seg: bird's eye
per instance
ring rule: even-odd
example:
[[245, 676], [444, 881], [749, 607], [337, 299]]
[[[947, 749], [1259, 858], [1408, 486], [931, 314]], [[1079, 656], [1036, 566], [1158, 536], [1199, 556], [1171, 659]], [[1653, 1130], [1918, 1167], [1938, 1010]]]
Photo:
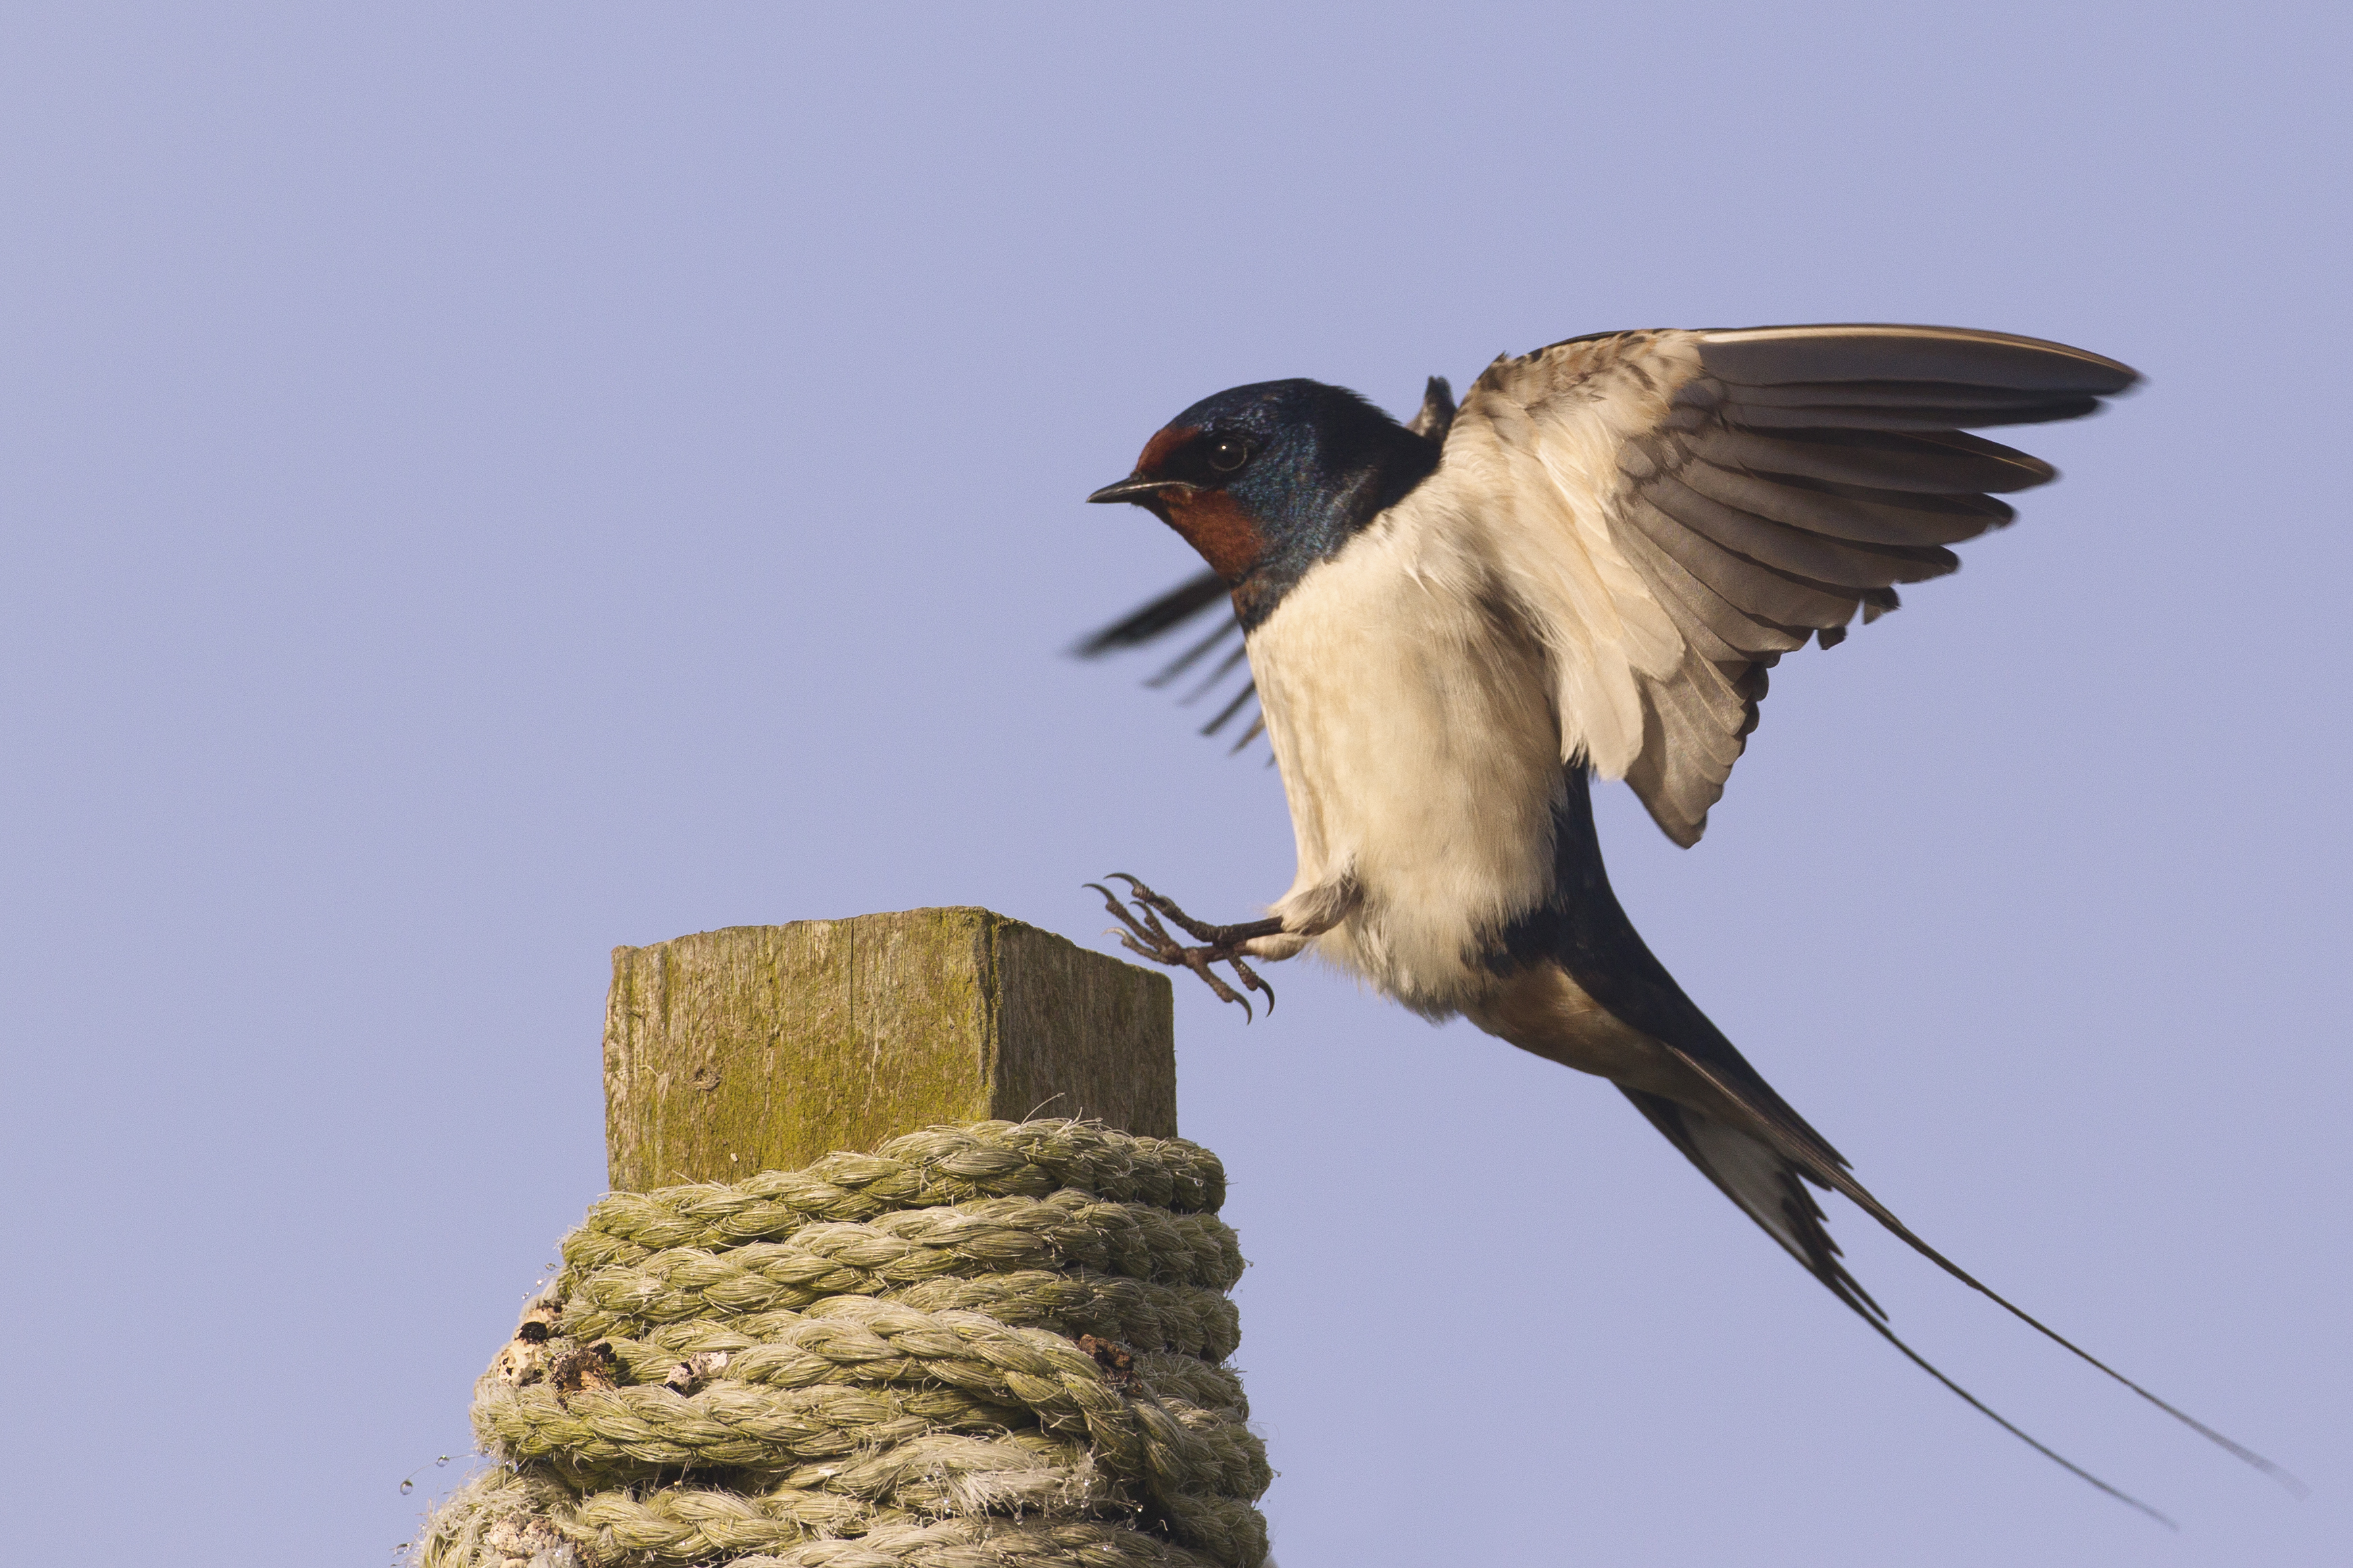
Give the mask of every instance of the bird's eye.
[[1248, 458], [1249, 451], [1245, 443], [1238, 439], [1227, 438], [1218, 441], [1210, 447], [1208, 457], [1210, 468], [1219, 473], [1230, 473], [1240, 468]]

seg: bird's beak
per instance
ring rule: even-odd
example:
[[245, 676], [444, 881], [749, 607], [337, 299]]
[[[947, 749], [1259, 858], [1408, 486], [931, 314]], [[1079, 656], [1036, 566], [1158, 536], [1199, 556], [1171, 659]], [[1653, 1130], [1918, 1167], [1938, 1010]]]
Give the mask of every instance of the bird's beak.
[[1097, 489], [1085, 499], [1091, 503], [1130, 502], [1141, 503], [1165, 490], [1190, 487], [1178, 480], [1147, 479], [1136, 476], [1132, 477]]

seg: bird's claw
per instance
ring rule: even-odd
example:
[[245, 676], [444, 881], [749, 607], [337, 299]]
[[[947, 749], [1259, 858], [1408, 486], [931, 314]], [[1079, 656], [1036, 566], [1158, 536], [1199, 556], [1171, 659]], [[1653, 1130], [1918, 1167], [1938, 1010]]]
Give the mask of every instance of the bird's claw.
[[[1255, 1018], [1249, 1002], [1209, 966], [1219, 962], [1229, 965], [1244, 989], [1263, 994], [1271, 1014], [1276, 996], [1271, 987], [1245, 962], [1241, 947], [1254, 938], [1280, 933], [1284, 927], [1280, 918], [1220, 926], [1196, 921], [1170, 900], [1125, 873], [1113, 873], [1111, 878], [1126, 883], [1136, 908], [1132, 909], [1108, 888], [1092, 882], [1085, 886], [1103, 895], [1108, 911], [1125, 928], [1113, 932], [1129, 951], [1151, 962], [1187, 969], [1200, 977], [1221, 1001], [1242, 1005], [1247, 1018]], [[1204, 944], [1188, 947], [1176, 941], [1160, 921], [1162, 914]]]

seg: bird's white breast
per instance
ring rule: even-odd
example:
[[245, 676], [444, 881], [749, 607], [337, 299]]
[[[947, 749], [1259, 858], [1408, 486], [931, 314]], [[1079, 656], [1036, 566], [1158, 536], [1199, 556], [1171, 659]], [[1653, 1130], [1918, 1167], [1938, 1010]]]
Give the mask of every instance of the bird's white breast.
[[1298, 877], [1274, 912], [1290, 915], [1324, 906], [1342, 879], [1354, 879], [1358, 899], [1349, 918], [1314, 942], [1317, 951], [1416, 1009], [1438, 1015], [1471, 1004], [1495, 983], [1476, 960], [1475, 943], [1546, 897], [1551, 886], [1551, 807], [1562, 792], [1562, 763], [1544, 654], [1498, 605], [1493, 574], [1461, 535], [1430, 524], [1409, 504], [1386, 515], [1299, 581], [1249, 637], [1250, 659], [1294, 821]]

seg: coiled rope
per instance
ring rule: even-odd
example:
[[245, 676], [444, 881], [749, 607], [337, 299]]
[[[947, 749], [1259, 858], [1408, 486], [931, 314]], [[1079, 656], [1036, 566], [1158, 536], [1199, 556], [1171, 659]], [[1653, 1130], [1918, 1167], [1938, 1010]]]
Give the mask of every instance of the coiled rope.
[[1257, 1568], [1267, 1556], [1265, 1522], [1253, 1505], [1272, 1478], [1236, 1374], [1223, 1364], [1240, 1338], [1230, 1290], [1244, 1267], [1233, 1232], [1218, 1218], [1225, 1178], [1217, 1156], [1197, 1145], [1054, 1120], [934, 1128], [892, 1141], [873, 1155], [837, 1153], [805, 1170], [602, 1198], [562, 1245], [563, 1269], [476, 1385], [471, 1418], [483, 1449], [499, 1461], [437, 1510], [417, 1546], [417, 1568]]

